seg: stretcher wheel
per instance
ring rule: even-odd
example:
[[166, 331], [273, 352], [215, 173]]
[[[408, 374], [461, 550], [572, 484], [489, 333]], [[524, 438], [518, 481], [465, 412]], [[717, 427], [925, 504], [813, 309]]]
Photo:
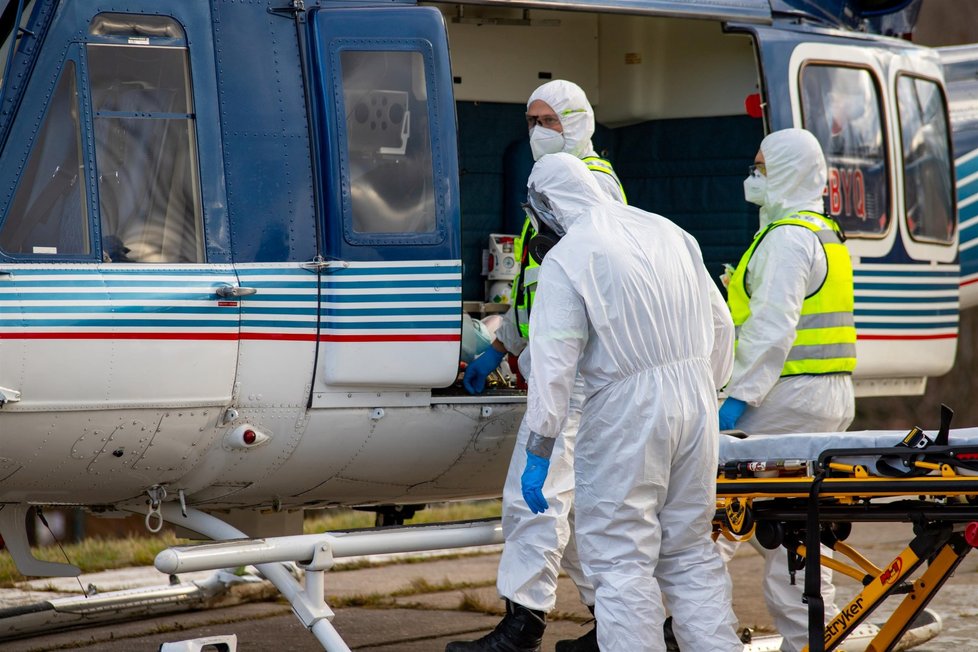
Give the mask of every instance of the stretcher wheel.
[[726, 518], [731, 532], [738, 537], [749, 537], [755, 526], [755, 521], [749, 501], [742, 501], [739, 499], [734, 499], [726, 506]]
[[755, 537], [760, 545], [767, 549], [772, 550], [779, 548], [783, 543], [785, 536], [784, 526], [781, 522], [775, 521], [761, 520], [756, 523], [755, 530]]
[[838, 541], [845, 541], [850, 535], [852, 531], [852, 522], [833, 522], [824, 527], [821, 533], [821, 540], [824, 545], [831, 547]]

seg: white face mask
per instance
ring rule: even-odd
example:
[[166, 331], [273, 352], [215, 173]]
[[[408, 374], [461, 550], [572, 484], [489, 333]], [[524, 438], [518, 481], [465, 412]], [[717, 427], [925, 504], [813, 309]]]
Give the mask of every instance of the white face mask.
[[530, 131], [530, 143], [534, 161], [537, 161], [545, 155], [558, 153], [563, 151], [565, 144], [564, 137], [562, 133], [537, 125]]
[[767, 180], [765, 176], [755, 173], [745, 179], [743, 183], [745, 200], [756, 205], [763, 206], [765, 200]]

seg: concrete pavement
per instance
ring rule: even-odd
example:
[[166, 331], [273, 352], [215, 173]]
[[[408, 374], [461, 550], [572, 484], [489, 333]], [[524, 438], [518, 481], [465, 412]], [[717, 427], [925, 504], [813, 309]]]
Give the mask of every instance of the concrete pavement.
[[[332, 622], [352, 649], [371, 651], [440, 652], [450, 640], [480, 637], [498, 622], [502, 607], [494, 588], [499, 549], [489, 549], [471, 556], [427, 559], [419, 562], [330, 571], [326, 577], [327, 600], [337, 614]], [[156, 650], [161, 643], [211, 635], [236, 633], [239, 650], [319, 650], [318, 644], [282, 602], [271, 601], [158, 617], [140, 621], [47, 635], [0, 644], [4, 651], [19, 652], [61, 649], [108, 650]], [[923, 652], [978, 650], [978, 573], [978, 555], [968, 556], [932, 605], [944, 618], [945, 634], [916, 650]], [[735, 585], [734, 606], [741, 625], [770, 632], [771, 622], [759, 594], [760, 557], [746, 544], [729, 566]], [[549, 652], [558, 639], [578, 637], [587, 631], [589, 614], [577, 599], [576, 591], [567, 578], [560, 578], [558, 604], [547, 629], [544, 650]], [[911, 526], [859, 524], [849, 541], [879, 565], [888, 562], [909, 540]], [[166, 577], [145, 569], [83, 576], [82, 585], [95, 584], [103, 591], [142, 584], [165, 583]], [[53, 588], [58, 593], [79, 592], [78, 582], [43, 580], [18, 587], [33, 599]], [[859, 589], [852, 581], [840, 579], [840, 595], [847, 599]]]

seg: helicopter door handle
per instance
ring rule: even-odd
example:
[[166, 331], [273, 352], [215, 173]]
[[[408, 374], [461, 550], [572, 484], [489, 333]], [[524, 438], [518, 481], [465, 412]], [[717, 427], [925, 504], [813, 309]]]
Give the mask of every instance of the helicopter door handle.
[[257, 293], [257, 289], [226, 284], [217, 288], [215, 292], [219, 296], [223, 298], [234, 298], [253, 295]]
[[0, 386], [0, 407], [9, 402], [12, 403], [21, 401], [21, 394], [19, 391]]

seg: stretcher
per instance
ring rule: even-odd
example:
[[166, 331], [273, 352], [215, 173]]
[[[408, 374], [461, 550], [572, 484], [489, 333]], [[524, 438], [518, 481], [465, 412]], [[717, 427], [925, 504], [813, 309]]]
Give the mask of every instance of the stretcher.
[[[804, 597], [809, 609], [809, 652], [832, 652], [889, 597], [904, 597], [865, 650], [875, 652], [894, 650], [903, 634], [925, 609], [967, 554], [978, 545], [978, 428], [950, 430], [951, 411], [942, 405], [941, 427], [936, 433], [914, 428], [909, 432], [879, 431], [743, 437], [721, 436], [715, 533], [733, 540], [754, 539], [766, 549], [785, 548], [790, 575], [805, 568]], [[914, 535], [903, 551], [885, 565], [877, 566], [845, 542], [855, 522], [911, 522]], [[863, 584], [861, 591], [826, 624], [820, 589], [820, 563]], [[821, 557], [819, 542], [836, 552], [835, 558]]]

